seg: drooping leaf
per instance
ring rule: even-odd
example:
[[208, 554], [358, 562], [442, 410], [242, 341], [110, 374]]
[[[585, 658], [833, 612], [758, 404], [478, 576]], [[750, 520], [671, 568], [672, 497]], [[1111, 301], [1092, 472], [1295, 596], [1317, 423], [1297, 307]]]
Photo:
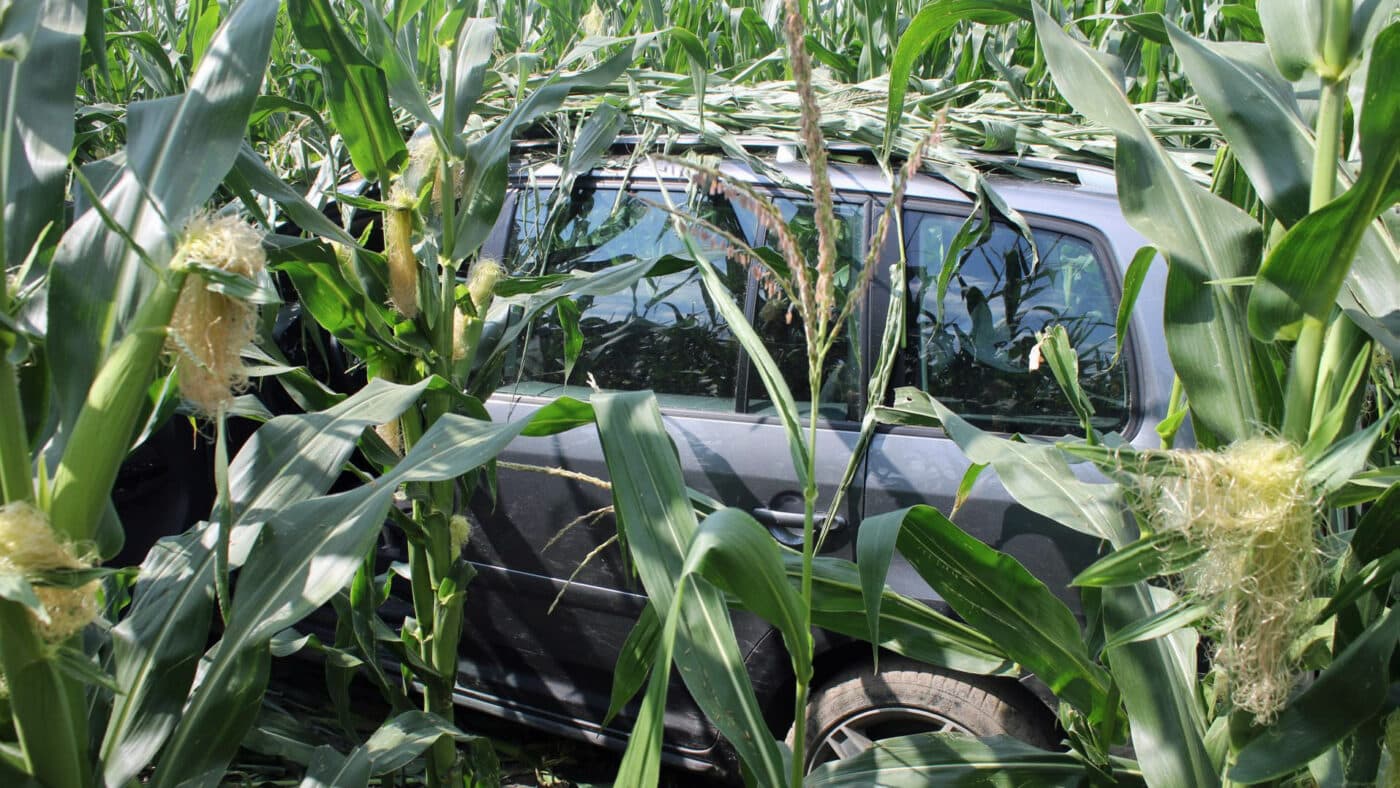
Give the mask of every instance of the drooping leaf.
[[445, 719], [427, 712], [416, 710], [399, 714], [379, 727], [365, 744], [370, 764], [370, 773], [377, 776], [392, 772], [405, 766], [443, 736], [451, 737], [455, 740], [464, 742], [472, 738], [463, 733]]
[[972, 462], [992, 465], [1004, 485], [1022, 505], [1067, 527], [1118, 544], [1126, 544], [1131, 538], [1125, 525], [1119, 494], [1113, 485], [1087, 483], [1077, 478], [1059, 451], [1053, 446], [1006, 440], [974, 427], [924, 392], [913, 388], [900, 388], [896, 393], [894, 411], [923, 424], [940, 424]]
[[811, 641], [800, 596], [787, 579], [780, 550], [769, 532], [745, 511], [726, 507], [710, 515], [702, 521], [688, 548], [683, 573], [700, 575], [720, 589], [738, 598], [742, 604], [777, 628], [786, 644], [795, 675], [805, 681], [811, 679]]
[[957, 614], [1037, 675], [1057, 694], [1089, 716], [1102, 713], [1108, 694], [1108, 676], [1089, 655], [1075, 617], [1066, 606], [1016, 560], [972, 538], [932, 507], [922, 505], [865, 519], [858, 532], [858, 561], [872, 632], [876, 631], [882, 589], [894, 546]]
[[327, 744], [316, 748], [313, 754], [305, 776], [298, 788], [363, 788], [368, 785], [370, 762], [364, 746], [356, 747], [347, 755], [342, 755]]
[[619, 658], [614, 667], [609, 707], [602, 721], [604, 725], [608, 724], [636, 694], [646, 682], [647, 675], [656, 661], [662, 629], [662, 625], [653, 605], [648, 603], [620, 649]]

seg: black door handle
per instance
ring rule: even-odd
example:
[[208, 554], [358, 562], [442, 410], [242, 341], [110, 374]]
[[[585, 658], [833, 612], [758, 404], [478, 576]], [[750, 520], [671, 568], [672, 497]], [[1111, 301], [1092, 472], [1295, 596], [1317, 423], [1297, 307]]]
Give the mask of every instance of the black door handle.
[[[754, 508], [752, 513], [756, 520], [765, 526], [779, 543], [794, 549], [801, 549], [803, 542], [801, 534], [791, 532], [795, 529], [800, 531], [804, 524], [804, 514], [800, 512], [783, 511], [766, 508]], [[840, 532], [847, 526], [848, 522], [844, 516], [838, 515], [831, 518], [830, 534]], [[827, 513], [820, 512], [813, 514], [818, 531], [827, 518]]]

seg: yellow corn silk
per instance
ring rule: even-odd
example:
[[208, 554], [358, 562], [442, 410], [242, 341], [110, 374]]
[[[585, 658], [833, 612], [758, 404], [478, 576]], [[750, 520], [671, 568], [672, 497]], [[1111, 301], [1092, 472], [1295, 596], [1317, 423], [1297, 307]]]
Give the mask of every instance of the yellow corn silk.
[[1297, 446], [1274, 438], [1261, 437], [1240, 441], [1219, 451], [1173, 451], [1174, 472], [1143, 479], [1147, 519], [1156, 530], [1180, 532], [1191, 543], [1204, 548], [1204, 555], [1185, 575], [1185, 594], [1213, 606], [1217, 648], [1213, 662], [1227, 680], [1233, 705], [1254, 714], [1261, 723], [1271, 720], [1285, 701], [1296, 677], [1297, 657], [1289, 649], [1311, 624], [1308, 601], [1320, 571], [1320, 554], [1315, 535], [1318, 518], [1317, 502], [1304, 480], [1305, 465]]
[[[28, 503], [18, 502], [0, 507], [0, 571], [28, 575], [55, 570], [88, 568], [93, 564], [53, 531], [45, 514]], [[62, 642], [80, 631], [98, 616], [97, 594], [98, 583], [94, 581], [75, 588], [39, 585], [34, 589], [43, 609], [43, 614], [32, 613], [39, 633], [48, 643]]]
[[[203, 414], [212, 415], [232, 401], [233, 395], [247, 385], [247, 374], [240, 352], [256, 336], [257, 310], [255, 305], [213, 290], [196, 269], [195, 275], [186, 278], [171, 320], [167, 347], [174, 357], [182, 395]], [[196, 263], [250, 279], [255, 278], [266, 268], [266, 256], [262, 246], [262, 233], [235, 216], [212, 217], [202, 213], [189, 221], [171, 267], [189, 266]]]

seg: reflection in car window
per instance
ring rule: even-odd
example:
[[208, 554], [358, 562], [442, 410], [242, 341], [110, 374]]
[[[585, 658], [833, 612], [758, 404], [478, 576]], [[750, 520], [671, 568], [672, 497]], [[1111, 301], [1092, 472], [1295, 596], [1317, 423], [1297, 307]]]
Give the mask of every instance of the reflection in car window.
[[909, 262], [909, 297], [908, 340], [903, 360], [904, 384], [918, 386], [976, 425], [996, 430], [1062, 434], [1078, 430], [1078, 421], [1047, 366], [1029, 369], [1037, 332], [1062, 324], [1079, 356], [1081, 383], [1095, 410], [1094, 424], [1101, 429], [1119, 428], [1126, 420], [1128, 389], [1125, 364], [1113, 365], [1116, 308], [1104, 270], [1089, 242], [1058, 232], [1036, 229], [1033, 234], [1041, 259], [1034, 265], [1029, 243], [1006, 224], [997, 224], [983, 241], [965, 251], [956, 270], [949, 276], [945, 298], [938, 302], [938, 282], [950, 244], [962, 223], [961, 218], [932, 214], [911, 214], [906, 226]]
[[[505, 370], [507, 386], [516, 381], [519, 393], [554, 395], [569, 391], [584, 392], [590, 374], [600, 388], [612, 390], [653, 389], [664, 406], [734, 411], [739, 347], [709, 297], [695, 268], [669, 274], [645, 278], [617, 293], [576, 299], [583, 345], [574, 368], [565, 381], [565, 333], [553, 311], [536, 320]], [[625, 261], [689, 255], [685, 242], [677, 235], [659, 193], [584, 186], [577, 187], [564, 215], [548, 222], [545, 192], [522, 192], [515, 215], [506, 264], [513, 274], [530, 274], [596, 271]], [[741, 265], [727, 261], [723, 253], [699, 242], [742, 305], [748, 274]], [[699, 209], [703, 217], [738, 236], [743, 232], [735, 209], [720, 198], [704, 197]]]
[[[801, 319], [780, 294], [772, 298], [760, 288], [753, 324], [776, 362], [802, 412], [809, 410], [811, 398], [808, 383], [806, 346]], [[830, 419], [858, 419], [862, 379], [856, 342], [860, 334], [854, 317], [846, 326], [825, 360], [824, 379], [820, 409], [823, 416]], [[836, 287], [839, 292], [846, 292], [855, 282], [863, 257], [863, 210], [858, 204], [839, 204], [834, 207], [838, 227]], [[783, 198], [773, 201], [796, 236], [801, 250], [810, 259], [816, 259], [818, 242], [813, 207], [810, 202]], [[748, 411], [757, 413], [771, 412], [773, 405], [757, 372], [750, 370]]]

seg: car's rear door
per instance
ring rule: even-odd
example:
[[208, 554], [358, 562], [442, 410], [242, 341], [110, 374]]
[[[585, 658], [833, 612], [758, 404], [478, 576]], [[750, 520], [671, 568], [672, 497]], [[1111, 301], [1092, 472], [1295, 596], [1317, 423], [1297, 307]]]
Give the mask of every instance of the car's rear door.
[[[1108, 243], [1092, 227], [1028, 213], [1038, 257], [1027, 240], [1008, 223], [998, 220], [985, 236], [971, 244], [957, 260], [947, 260], [952, 241], [966, 217], [967, 207], [949, 203], [910, 201], [904, 215], [908, 286], [905, 342], [899, 353], [893, 386], [913, 386], [931, 394], [978, 427], [993, 432], [1022, 434], [1031, 440], [1080, 433], [1079, 421], [1046, 366], [1035, 363], [1037, 334], [1055, 325], [1064, 326], [1079, 357], [1080, 380], [1095, 409], [1096, 428], [1107, 432], [1129, 424], [1133, 391], [1131, 343], [1122, 357], [1115, 352], [1115, 332], [1118, 280]], [[1030, 512], [1013, 499], [992, 473], [985, 473], [974, 484], [952, 518], [966, 531], [986, 543], [1015, 557], [1071, 605], [1078, 603], [1067, 582], [1093, 558], [1098, 543]], [[866, 479], [866, 515], [923, 503], [951, 513], [970, 462], [958, 447], [937, 428], [882, 428], [872, 440]], [[900, 560], [891, 569], [891, 586], [912, 596], [929, 597], [928, 587]], [[1065, 201], [1078, 198], [1066, 190]]]

